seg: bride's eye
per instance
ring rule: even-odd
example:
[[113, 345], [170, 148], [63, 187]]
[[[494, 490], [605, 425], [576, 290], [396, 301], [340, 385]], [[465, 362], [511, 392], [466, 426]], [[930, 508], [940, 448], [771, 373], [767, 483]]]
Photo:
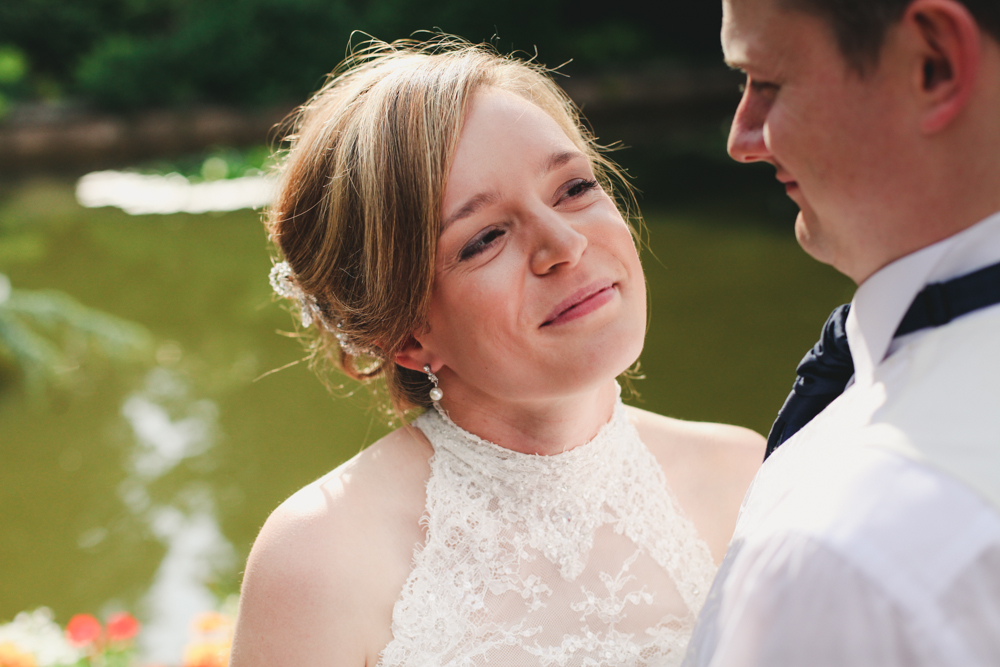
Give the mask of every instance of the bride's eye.
[[470, 241], [462, 250], [459, 257], [460, 261], [464, 261], [477, 255], [483, 251], [495, 241], [506, 233], [505, 229], [497, 228], [491, 228], [483, 232]]
[[584, 194], [598, 188], [599, 185], [595, 178], [594, 180], [580, 180], [576, 182], [566, 190], [563, 196], [560, 200], [568, 198], [570, 199], [582, 196]]

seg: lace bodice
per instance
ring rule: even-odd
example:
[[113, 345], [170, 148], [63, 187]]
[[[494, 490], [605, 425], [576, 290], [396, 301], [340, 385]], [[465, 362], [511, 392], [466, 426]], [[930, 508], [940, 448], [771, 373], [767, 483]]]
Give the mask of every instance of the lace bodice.
[[678, 665], [716, 570], [708, 550], [669, 492], [662, 469], [640, 439], [620, 400], [611, 419], [591, 442], [556, 456], [525, 455], [497, 446], [464, 431], [444, 415], [431, 410], [414, 422], [434, 445], [426, 503], [426, 544], [415, 552], [414, 567], [393, 610], [393, 639], [381, 654], [380, 667], [506, 666], [603, 667]]

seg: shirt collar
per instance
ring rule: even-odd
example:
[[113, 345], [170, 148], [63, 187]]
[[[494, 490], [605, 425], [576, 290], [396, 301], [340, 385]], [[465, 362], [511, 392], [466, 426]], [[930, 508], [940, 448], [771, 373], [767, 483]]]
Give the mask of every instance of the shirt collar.
[[855, 368], [855, 381], [862, 384], [871, 384], [875, 368], [888, 356], [895, 332], [913, 300], [926, 284], [944, 281], [967, 274], [1000, 261], [1000, 212], [961, 232], [891, 263], [874, 274], [857, 289], [846, 324], [847, 333]]

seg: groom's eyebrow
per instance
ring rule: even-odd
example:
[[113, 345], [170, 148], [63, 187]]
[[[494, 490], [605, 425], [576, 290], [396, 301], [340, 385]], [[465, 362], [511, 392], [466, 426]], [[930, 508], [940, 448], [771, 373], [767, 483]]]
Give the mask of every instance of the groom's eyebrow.
[[746, 73], [746, 69], [750, 66], [748, 58], [733, 57], [735, 58], [724, 58], [724, 64], [731, 70], [737, 71], [742, 73]]

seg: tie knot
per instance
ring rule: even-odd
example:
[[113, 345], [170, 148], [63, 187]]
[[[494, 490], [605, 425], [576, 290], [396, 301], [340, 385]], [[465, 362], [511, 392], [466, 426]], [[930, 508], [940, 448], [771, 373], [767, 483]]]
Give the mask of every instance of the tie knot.
[[847, 383], [855, 372], [846, 331], [846, 322], [850, 309], [850, 304], [846, 304], [834, 310], [824, 326], [820, 341], [804, 356], [797, 369], [798, 377], [794, 386], [795, 393], [805, 396], [836, 395], [842, 393]]
[[837, 397], [842, 393], [853, 374], [854, 368], [846, 331], [846, 321], [851, 308], [849, 303], [835, 309], [824, 326], [820, 340], [806, 355], [800, 363], [797, 370], [798, 376], [792, 390], [770, 432], [765, 458], [771, 454], [777, 447], [809, 422]]

